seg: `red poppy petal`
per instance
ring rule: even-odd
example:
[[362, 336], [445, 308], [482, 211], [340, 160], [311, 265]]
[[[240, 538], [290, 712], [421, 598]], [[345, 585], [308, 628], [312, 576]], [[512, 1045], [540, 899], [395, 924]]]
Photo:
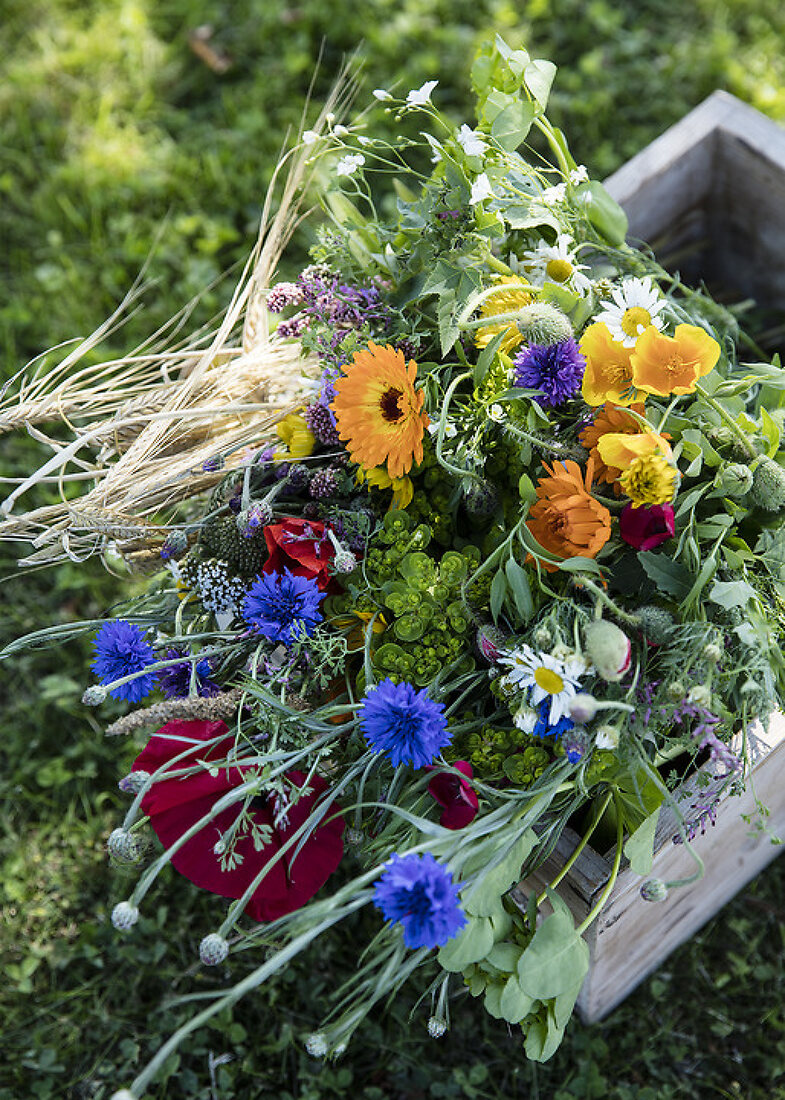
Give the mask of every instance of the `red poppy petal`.
[[440, 816], [440, 824], [444, 827], [454, 830], [462, 828], [471, 823], [477, 814], [477, 804], [475, 800], [475, 805], [457, 802], [445, 809]]

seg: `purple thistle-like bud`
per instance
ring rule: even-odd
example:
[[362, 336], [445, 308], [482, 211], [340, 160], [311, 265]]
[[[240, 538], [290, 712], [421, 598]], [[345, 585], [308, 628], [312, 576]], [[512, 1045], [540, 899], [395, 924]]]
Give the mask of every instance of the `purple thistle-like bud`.
[[311, 480], [312, 475], [308, 467], [301, 463], [297, 463], [289, 467], [284, 488], [288, 493], [300, 493], [307, 489]]
[[297, 338], [310, 326], [310, 317], [304, 313], [299, 313], [290, 318], [279, 323], [276, 330], [278, 336], [282, 338]]
[[273, 518], [273, 508], [267, 501], [253, 502], [247, 510], [239, 512], [236, 518], [236, 525], [238, 530], [244, 538], [251, 538], [262, 528], [270, 524]]
[[306, 407], [303, 415], [309, 429], [320, 443], [326, 446], [337, 446], [340, 441], [333, 414], [326, 404], [319, 402]]
[[150, 773], [140, 769], [132, 772], [122, 778], [118, 783], [118, 788], [124, 793], [135, 795], [142, 789], [147, 781], [150, 777]]
[[205, 936], [201, 941], [199, 949], [200, 958], [203, 964], [209, 966], [213, 966], [220, 965], [227, 957], [229, 953], [229, 945], [227, 940], [218, 933], [212, 933]]
[[175, 529], [168, 533], [162, 546], [160, 552], [161, 560], [167, 561], [173, 558], [178, 559], [188, 548], [189, 542], [187, 533], [181, 529]]
[[274, 313], [279, 313], [289, 306], [300, 306], [304, 300], [303, 288], [296, 283], [286, 282], [281, 282], [272, 287], [268, 293], [266, 303], [268, 310]]
[[326, 468], [315, 472], [312, 476], [309, 487], [309, 493], [312, 498], [317, 499], [323, 499], [335, 495], [338, 489], [339, 482], [337, 474], [331, 468]]

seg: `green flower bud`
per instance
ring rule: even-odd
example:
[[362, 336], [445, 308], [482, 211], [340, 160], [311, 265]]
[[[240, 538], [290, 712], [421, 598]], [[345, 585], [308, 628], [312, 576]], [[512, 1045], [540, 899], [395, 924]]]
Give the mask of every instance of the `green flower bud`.
[[760, 456], [753, 472], [753, 485], [750, 495], [753, 503], [765, 510], [775, 512], [785, 507], [785, 469], [772, 459], [767, 456]]
[[753, 473], [749, 467], [741, 463], [731, 463], [720, 469], [715, 478], [714, 487], [732, 499], [743, 497], [752, 487], [754, 478]]
[[139, 916], [139, 912], [138, 908], [129, 902], [123, 901], [114, 906], [111, 916], [111, 921], [114, 927], [120, 931], [127, 931], [137, 923]]
[[666, 610], [655, 605], [645, 605], [635, 612], [642, 632], [648, 640], [656, 644], [662, 644], [668, 641], [674, 629], [675, 621], [672, 615]]
[[667, 887], [664, 882], [658, 879], [648, 879], [640, 887], [640, 895], [643, 900], [651, 902], [661, 902], [667, 899], [668, 892]]
[[568, 318], [561, 310], [547, 303], [537, 302], [520, 308], [516, 323], [525, 343], [548, 345], [564, 342], [572, 338], [575, 333]]
[[480, 481], [474, 479], [464, 490], [463, 502], [467, 513], [472, 519], [483, 519], [493, 515], [499, 505], [499, 498], [495, 486], [489, 481], [484, 479]]
[[107, 842], [107, 847], [110, 855], [117, 863], [126, 864], [135, 864], [142, 858], [143, 846], [139, 839], [130, 832], [119, 827], [111, 833]]
[[82, 703], [86, 706], [99, 706], [107, 697], [107, 689], [101, 685], [92, 685], [84, 691], [82, 698]]
[[604, 619], [592, 621], [584, 630], [586, 652], [599, 675], [606, 681], [615, 682], [620, 681], [631, 665], [631, 645], [628, 637], [618, 626]]
[[428, 1033], [431, 1038], [440, 1038], [447, 1032], [447, 1024], [445, 1020], [439, 1017], [433, 1016], [428, 1020]]
[[210, 933], [201, 940], [199, 950], [200, 959], [204, 965], [211, 966], [219, 965], [226, 959], [229, 953], [229, 945], [226, 939], [217, 933]]

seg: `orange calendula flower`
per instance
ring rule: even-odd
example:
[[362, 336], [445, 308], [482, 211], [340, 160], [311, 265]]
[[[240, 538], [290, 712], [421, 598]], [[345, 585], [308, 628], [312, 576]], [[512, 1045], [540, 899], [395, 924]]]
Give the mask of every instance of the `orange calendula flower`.
[[629, 406], [641, 400], [644, 395], [636, 392], [632, 385], [631, 350], [613, 339], [607, 326], [603, 323], [594, 323], [585, 330], [579, 341], [580, 349], [587, 363], [582, 386], [582, 396], [587, 404], [595, 407], [608, 401], [621, 406]]
[[699, 378], [709, 373], [715, 366], [720, 354], [720, 344], [699, 326], [681, 324], [676, 327], [674, 337], [664, 335], [651, 325], [638, 338], [630, 359], [633, 383], [639, 389], [647, 393], [661, 396], [692, 393]]
[[635, 434], [617, 433], [609, 433], [602, 436], [596, 445], [601, 459], [607, 466], [615, 467], [622, 471], [626, 471], [636, 459], [646, 458], [655, 455], [665, 459], [670, 459], [672, 452], [667, 439], [662, 435], [649, 431]]
[[610, 484], [615, 483], [622, 472], [622, 468], [606, 465], [599, 454], [597, 443], [603, 435], [610, 433], [638, 434], [645, 430], [640, 421], [632, 413], [645, 416], [644, 404], [639, 402], [630, 406], [630, 411], [609, 401], [597, 413], [593, 421], [579, 435], [580, 442], [589, 451], [594, 464], [596, 482]]
[[[516, 312], [523, 307], [532, 303], [534, 296], [521, 288], [506, 289], [505, 284], [513, 284], [521, 282], [517, 277], [504, 276], [498, 280], [499, 290], [487, 298], [480, 308], [481, 316], [491, 318], [496, 315]], [[499, 332], [505, 331], [505, 338], [501, 341], [498, 351], [508, 354], [521, 343], [523, 338], [516, 325], [508, 320], [500, 323], [491, 323], [478, 329], [475, 339], [476, 346], [485, 348]]]
[[407, 364], [401, 351], [369, 343], [368, 350], [355, 353], [352, 363], [344, 367], [345, 375], [334, 383], [336, 394], [330, 406], [335, 414], [339, 437], [345, 442], [351, 459], [368, 469], [386, 464], [390, 478], [400, 478], [423, 459], [423, 434], [430, 422], [423, 409], [424, 395], [414, 389], [417, 367], [413, 359]]
[[[564, 559], [580, 556], [594, 558], [611, 536], [611, 515], [607, 508], [590, 495], [593, 472], [593, 462], [590, 458], [584, 475], [576, 461], [555, 462], [551, 468], [544, 464], [549, 476], [538, 480], [537, 500], [530, 510], [527, 523], [529, 531], [544, 549]], [[549, 572], [555, 571], [559, 566], [543, 562], [544, 568]]]

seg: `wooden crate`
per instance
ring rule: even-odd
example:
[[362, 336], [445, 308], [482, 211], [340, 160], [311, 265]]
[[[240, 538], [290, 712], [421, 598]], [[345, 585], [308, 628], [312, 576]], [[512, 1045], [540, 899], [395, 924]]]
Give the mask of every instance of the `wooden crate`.
[[[665, 267], [680, 271], [685, 282], [723, 288], [738, 300], [752, 297], [764, 308], [785, 312], [785, 130], [729, 94], [719, 90], [605, 181], [607, 188], [629, 215], [629, 242], [647, 241]], [[623, 867], [603, 912], [587, 932], [592, 962], [576, 1007], [585, 1023], [602, 1019], [783, 849], [771, 836], [785, 836], [785, 716], [773, 715], [767, 730], [758, 726], [751, 739], [752, 780], [743, 796], [723, 799], [716, 824], [692, 842], [707, 867], [703, 879], [670, 892], [664, 903], [645, 902], [639, 894], [646, 877], [675, 881], [692, 874], [696, 866], [685, 847], [672, 842], [678, 830], [674, 811], [661, 812], [651, 873], [643, 877]], [[587, 847], [558, 889], [580, 922], [601, 894], [610, 877], [611, 859]], [[580, 837], [567, 829], [550, 859], [523, 887], [541, 890], [570, 856]], [[684, 813], [696, 797], [696, 779], [676, 792]], [[770, 811], [765, 834], [747, 823], [757, 818], [756, 799]]]
[[626, 211], [630, 221], [629, 239], [648, 242], [665, 267], [679, 271], [688, 286], [704, 280], [709, 287], [729, 292], [739, 300], [750, 298], [775, 313], [774, 323], [785, 323], [785, 129], [724, 91], [717, 91], [613, 174], [604, 184]]
[[[743, 795], [723, 798], [715, 824], [691, 842], [705, 864], [705, 876], [692, 884], [670, 891], [664, 902], [644, 901], [639, 888], [648, 877], [672, 882], [692, 875], [696, 866], [686, 847], [673, 841], [679, 833], [676, 812], [664, 807], [658, 822], [651, 873], [642, 877], [626, 867], [619, 874], [607, 904], [586, 934], [591, 956], [590, 968], [577, 1003], [579, 1015], [587, 1023], [602, 1019], [677, 947], [688, 939], [783, 849], [772, 838], [785, 835], [785, 790], [781, 779], [785, 769], [785, 715], [773, 715], [767, 729], [756, 725], [749, 737], [749, 751], [753, 762], [752, 777]], [[602, 856], [588, 845], [557, 889], [579, 922], [584, 919], [610, 879], [612, 852]], [[569, 858], [580, 838], [568, 828], [548, 861], [523, 885], [524, 892], [542, 890]], [[699, 789], [695, 777], [676, 791], [676, 798], [686, 817]], [[756, 800], [768, 809], [765, 832], [760, 830]], [[709, 764], [702, 771], [711, 775]]]

